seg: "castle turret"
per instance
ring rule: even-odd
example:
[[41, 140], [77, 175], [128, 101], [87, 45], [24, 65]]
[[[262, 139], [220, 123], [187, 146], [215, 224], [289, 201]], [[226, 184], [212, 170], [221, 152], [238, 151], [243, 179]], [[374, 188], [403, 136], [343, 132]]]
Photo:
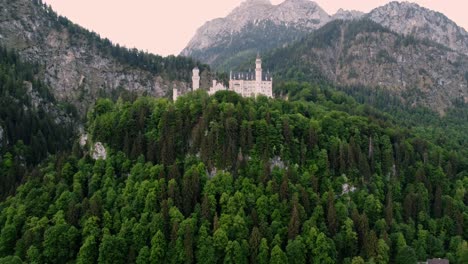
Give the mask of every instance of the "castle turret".
[[178, 96], [178, 89], [177, 88], [173, 88], [173, 101], [175, 102], [177, 100]]
[[256, 94], [260, 93], [261, 89], [262, 77], [262, 68], [261, 64], [262, 64], [261, 58], [259, 54], [257, 54], [256, 63], [256, 77], [255, 92]]
[[192, 72], [193, 73], [192, 80], [192, 87], [193, 91], [195, 91], [199, 89], [200, 85], [200, 80], [199, 71], [198, 67], [195, 67]]

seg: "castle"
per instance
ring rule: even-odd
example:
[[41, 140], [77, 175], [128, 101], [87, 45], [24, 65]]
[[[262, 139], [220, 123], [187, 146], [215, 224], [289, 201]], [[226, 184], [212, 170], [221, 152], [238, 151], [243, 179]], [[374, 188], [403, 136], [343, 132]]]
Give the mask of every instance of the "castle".
[[269, 97], [273, 97], [272, 90], [272, 75], [268, 72], [264, 73], [262, 70], [262, 61], [259, 55], [257, 55], [255, 72], [244, 72], [230, 73], [229, 90], [232, 90], [245, 97], [263, 95]]
[[[227, 88], [216, 80], [213, 80], [212, 87], [209, 88], [208, 92], [211, 96], [218, 91], [225, 90], [233, 91], [244, 97], [255, 97], [261, 95], [269, 97], [273, 97], [272, 89], [273, 81], [271, 73], [262, 71], [262, 61], [259, 55], [257, 55], [255, 72], [235, 72], [231, 72], [230, 75], [229, 88]], [[200, 76], [198, 67], [195, 67], [192, 72], [192, 90], [195, 91], [200, 88]], [[173, 100], [176, 101], [179, 95], [178, 89], [174, 88], [173, 91]]]

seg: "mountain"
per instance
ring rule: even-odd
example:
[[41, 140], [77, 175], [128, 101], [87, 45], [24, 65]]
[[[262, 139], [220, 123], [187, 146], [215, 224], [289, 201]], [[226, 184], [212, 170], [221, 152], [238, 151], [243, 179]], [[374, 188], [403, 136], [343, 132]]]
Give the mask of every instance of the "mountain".
[[301, 81], [314, 80], [325, 80], [337, 85], [350, 86], [382, 87], [395, 94], [409, 104], [419, 104], [428, 106], [442, 113], [446, 108], [450, 106], [457, 100], [468, 102], [468, 57], [439, 44], [428, 40], [420, 40], [410, 36], [406, 37], [398, 34], [370, 20], [338, 21], [331, 22], [304, 39], [285, 48], [275, 50], [265, 57], [266, 66], [276, 73], [277, 79], [284, 80], [296, 79]]
[[248, 58], [260, 51], [264, 51], [281, 46], [299, 39], [307, 33], [320, 27], [330, 20], [330, 16], [315, 3], [308, 0], [288, 0], [278, 5], [273, 5], [267, 0], [247, 0], [235, 9], [225, 18], [219, 18], [208, 22], [198, 29], [196, 34], [180, 54], [184, 56], [190, 56], [216, 67], [221, 68], [225, 65], [232, 65]]
[[461, 53], [468, 55], [468, 34], [464, 28], [458, 26], [451, 20], [441, 13], [430, 10], [414, 3], [404, 2], [393, 2], [372, 10], [366, 17], [400, 34], [409, 35], [422, 39], [428, 39], [437, 43], [441, 44]]
[[377, 8], [367, 14], [357, 11], [349, 11], [341, 9], [335, 14], [330, 16], [314, 2], [309, 0], [287, 0], [278, 5], [272, 5], [268, 0], [248, 0], [232, 11], [227, 17], [215, 19], [206, 23], [199, 29], [180, 55], [189, 56], [207, 63], [216, 68], [226, 70], [238, 66], [240, 61], [245, 60], [257, 53], [269, 50], [273, 48], [287, 46], [305, 36], [329, 22], [338, 19], [349, 20], [361, 18], [368, 18], [400, 34], [413, 36], [420, 39], [427, 39], [443, 45], [468, 56], [468, 33], [444, 15], [408, 2], [393, 2]]
[[22, 59], [42, 66], [40, 74], [43, 81], [50, 86], [55, 97], [59, 100], [65, 100], [74, 104], [83, 115], [86, 109], [99, 96], [109, 96], [116, 97], [124, 91], [157, 96], [166, 96], [175, 86], [183, 90], [187, 88], [192, 68], [197, 64], [193, 60], [180, 57], [169, 57], [165, 58], [139, 51], [135, 49], [131, 50], [114, 45], [107, 39], [102, 39], [96, 34], [86, 30], [63, 17], [57, 15], [49, 6], [42, 4], [40, 0], [0, 0], [0, 44], [8, 48], [17, 50]]

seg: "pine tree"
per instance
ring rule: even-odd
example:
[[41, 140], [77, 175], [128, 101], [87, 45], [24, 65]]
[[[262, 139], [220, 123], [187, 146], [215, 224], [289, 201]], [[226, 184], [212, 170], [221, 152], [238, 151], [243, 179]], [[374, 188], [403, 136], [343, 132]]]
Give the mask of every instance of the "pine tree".
[[270, 263], [273, 264], [281, 264], [288, 263], [288, 259], [286, 255], [277, 244], [272, 250], [271, 252], [271, 256]]
[[257, 256], [257, 263], [260, 264], [266, 264], [270, 263], [270, 259], [269, 254], [270, 252], [267, 241], [265, 238], [262, 238], [261, 242], [260, 243], [259, 252]]
[[336, 210], [334, 200], [334, 193], [331, 191], [328, 192], [327, 203], [327, 221], [328, 229], [329, 231], [332, 236], [336, 234], [338, 225], [337, 220]]
[[165, 259], [166, 259], [167, 245], [165, 238], [162, 232], [161, 231], [157, 231], [157, 232], [152, 239], [151, 242], [150, 257], [151, 263], [164, 263]]

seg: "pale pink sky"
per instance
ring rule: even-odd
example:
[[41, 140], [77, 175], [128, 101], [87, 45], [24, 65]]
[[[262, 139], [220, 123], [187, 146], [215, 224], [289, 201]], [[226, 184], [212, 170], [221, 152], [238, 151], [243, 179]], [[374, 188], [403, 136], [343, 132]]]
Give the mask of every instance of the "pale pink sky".
[[[134, 0], [130, 1], [110, 0], [43, 0], [53, 7], [55, 11], [86, 28], [94, 31], [116, 43], [131, 48], [135, 47], [139, 49], [162, 55], [178, 54], [185, 46], [195, 33], [197, 29], [207, 21], [219, 17], [223, 17], [245, 0]], [[461, 26], [468, 30], [468, 0], [414, 0], [413, 2], [433, 10], [441, 12]], [[339, 8], [359, 10], [367, 12], [390, 1], [386, 0], [315, 0], [328, 14], [334, 14]], [[279, 4], [285, 0], [270, 0], [274, 4]]]

